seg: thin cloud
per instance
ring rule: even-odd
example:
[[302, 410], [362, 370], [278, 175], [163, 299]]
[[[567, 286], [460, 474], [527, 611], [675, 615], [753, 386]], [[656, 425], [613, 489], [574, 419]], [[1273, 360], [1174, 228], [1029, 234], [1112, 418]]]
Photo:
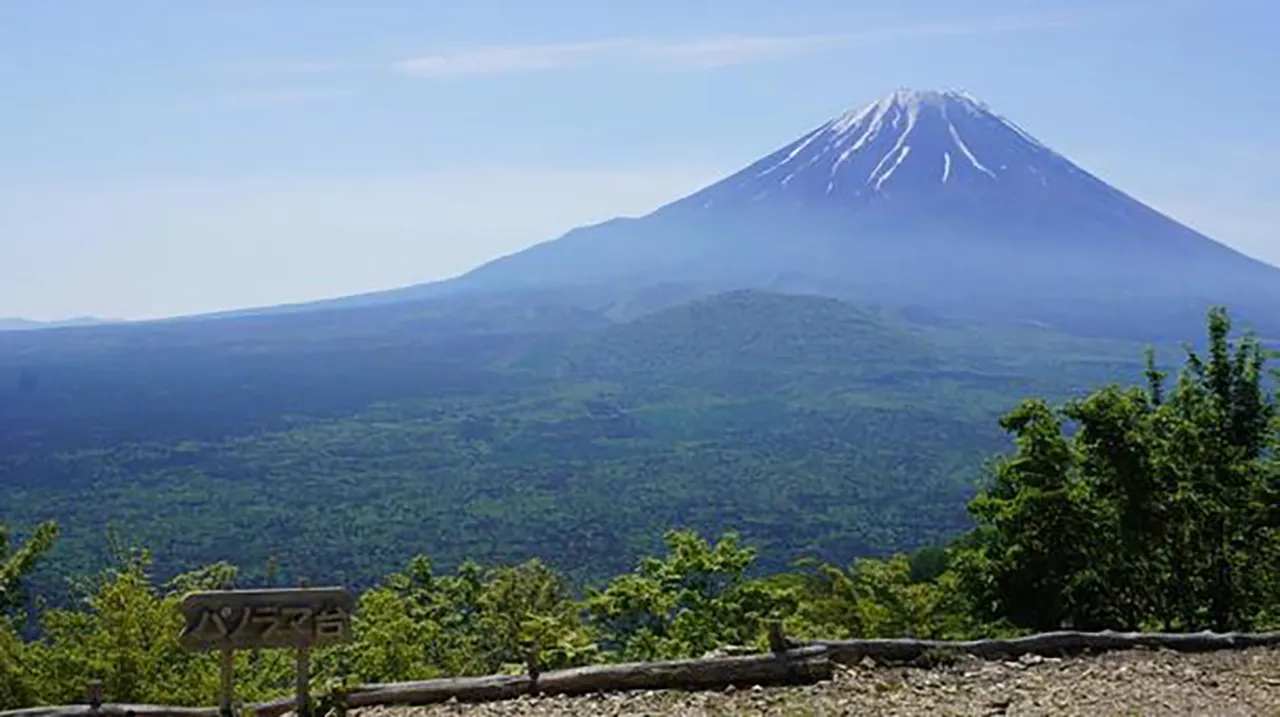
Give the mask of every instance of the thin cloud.
[[480, 46], [401, 60], [391, 64], [394, 70], [407, 74], [426, 77], [490, 75], [517, 72], [551, 70], [589, 65], [619, 54], [625, 55], [634, 41], [622, 40], [606, 40], [594, 42]]
[[227, 112], [306, 104], [330, 102], [348, 97], [350, 93], [346, 90], [303, 87], [280, 87], [215, 93], [178, 98], [170, 101], [96, 108], [95, 114], [117, 115], [201, 113], [223, 111]]
[[784, 36], [744, 36], [736, 35], [677, 40], [618, 38], [581, 42], [487, 45], [451, 49], [392, 62], [391, 69], [400, 74], [426, 78], [486, 76], [607, 66], [631, 66], [664, 69], [705, 69], [783, 60], [831, 48], [911, 41], [940, 37], [972, 36], [1055, 28], [1073, 24], [1074, 18], [1062, 15], [1033, 15], [1004, 17], [955, 23], [907, 26], [845, 33]]

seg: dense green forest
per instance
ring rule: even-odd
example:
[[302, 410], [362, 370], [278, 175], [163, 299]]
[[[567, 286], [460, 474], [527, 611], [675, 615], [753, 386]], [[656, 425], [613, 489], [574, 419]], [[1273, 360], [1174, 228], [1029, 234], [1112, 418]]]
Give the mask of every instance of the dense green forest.
[[42, 593], [61, 604], [69, 576], [97, 571], [111, 562], [107, 536], [116, 531], [153, 550], [155, 574], [167, 579], [200, 564], [234, 560], [244, 582], [262, 581], [270, 566], [283, 578], [368, 586], [421, 551], [450, 571], [468, 559], [505, 564], [539, 556], [580, 584], [600, 583], [662, 547], [660, 536], [672, 525], [711, 535], [734, 529], [761, 551], [757, 571], [779, 571], [805, 555], [832, 561], [934, 545], [973, 525], [963, 506], [975, 493], [984, 457], [1009, 446], [996, 420], [1023, 395], [1061, 399], [1083, 386], [1141, 377], [1140, 345], [1067, 336], [1037, 327], [986, 326], [857, 306], [832, 299], [742, 291], [697, 298], [657, 290], [591, 308], [555, 303], [467, 304], [449, 313], [430, 303], [326, 312], [0, 335], [0, 518], [23, 531], [54, 518], [64, 531], [52, 557], [34, 578]]
[[[369, 682], [524, 669], [531, 656], [543, 669], [599, 661], [698, 655], [728, 644], [763, 645], [765, 622], [779, 619], [795, 637], [902, 636], [951, 638], [1057, 629], [1253, 630], [1280, 626], [1280, 475], [1276, 400], [1265, 380], [1264, 349], [1251, 337], [1232, 341], [1226, 312], [1213, 311], [1204, 350], [1189, 350], [1179, 373], [1168, 377], [1149, 356], [1144, 382], [1129, 388], [1113, 383], [1055, 406], [1038, 397], [1024, 400], [999, 420], [1013, 447], [988, 463], [982, 489], [968, 504], [973, 527], [944, 546], [878, 558], [806, 561], [768, 575], [756, 570], [761, 552], [731, 532], [712, 542], [689, 530], [665, 532], [665, 549], [593, 588], [578, 589], [566, 575], [535, 559], [489, 568], [469, 561], [443, 572], [422, 556], [362, 592], [353, 641], [315, 655], [315, 689], [322, 690], [338, 681]], [[62, 608], [43, 605], [28, 579], [39, 560], [56, 561], [57, 528], [47, 522], [22, 542], [0, 533], [0, 606], [8, 616], [0, 626], [0, 707], [74, 701], [89, 678], [101, 678], [107, 700], [207, 704], [216, 692], [216, 659], [179, 651], [177, 601], [186, 590], [238, 586], [242, 574], [223, 562], [165, 580], [155, 578], [150, 554], [116, 540], [110, 567], [78, 585], [80, 599]], [[239, 654], [242, 698], [252, 700], [289, 692], [292, 661], [283, 653]], [[844, 529], [859, 530], [854, 516]]]

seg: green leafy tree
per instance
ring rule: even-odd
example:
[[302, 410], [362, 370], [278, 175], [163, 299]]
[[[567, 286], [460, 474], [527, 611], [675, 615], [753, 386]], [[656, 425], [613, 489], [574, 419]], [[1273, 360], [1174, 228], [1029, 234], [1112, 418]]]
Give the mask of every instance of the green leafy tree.
[[725, 534], [714, 546], [692, 531], [671, 531], [666, 536], [667, 555], [663, 558], [645, 557], [634, 571], [615, 578], [606, 588], [587, 597], [586, 604], [591, 621], [600, 636], [603, 648], [624, 659], [656, 659], [699, 655], [723, 646], [762, 644], [766, 621], [782, 618], [795, 608], [791, 596], [759, 580], [748, 580], [744, 576], [755, 557], [755, 550], [740, 545], [736, 533]]
[[[885, 560], [867, 558], [856, 560], [846, 571], [832, 565], [818, 565], [807, 575], [800, 599], [796, 623], [806, 636], [829, 639], [895, 637], [914, 637], [924, 639], [952, 639], [970, 637], [975, 628], [956, 582], [956, 574], [945, 570], [927, 579], [918, 579], [912, 573], [916, 569], [907, 555], [900, 554]], [[946, 559], [930, 553], [927, 558], [933, 568]]]
[[0, 524], [0, 615], [4, 615], [24, 606], [27, 601], [22, 589], [22, 579], [30, 573], [40, 559], [51, 549], [58, 536], [58, 527], [53, 521], [41, 523], [26, 542], [16, 547], [11, 545], [11, 538], [8, 526]]
[[484, 568], [473, 563], [463, 563], [455, 575], [437, 575], [430, 560], [423, 555], [411, 560], [406, 571], [388, 576], [379, 586], [366, 591], [361, 597], [358, 611], [353, 623], [353, 642], [329, 652], [324, 660], [317, 660], [317, 667], [334, 675], [345, 671], [356, 681], [394, 681], [431, 678], [442, 675], [482, 674], [491, 666], [484, 645], [489, 640], [482, 627], [479, 600], [484, 584]]
[[969, 505], [979, 524], [957, 553], [957, 569], [979, 615], [1032, 629], [1080, 628], [1249, 629], [1273, 618], [1280, 593], [1277, 589], [1277, 516], [1273, 510], [1277, 468], [1270, 453], [1275, 441], [1276, 403], [1263, 387], [1264, 354], [1251, 335], [1235, 343], [1229, 340], [1231, 325], [1225, 310], [1215, 309], [1209, 315], [1206, 357], [1190, 349], [1176, 385], [1170, 389], [1149, 352], [1146, 388], [1105, 387], [1056, 411], [1039, 400], [1027, 400], [1001, 422], [1014, 437], [1016, 452], [993, 463], [992, 484]]
[[37, 703], [38, 692], [29, 670], [23, 666], [28, 663], [27, 649], [14, 627], [11, 620], [0, 616], [0, 710], [16, 709], [31, 706]]
[[1275, 401], [1263, 388], [1265, 355], [1256, 339], [1247, 335], [1235, 345], [1228, 340], [1231, 324], [1225, 311], [1217, 308], [1209, 315], [1207, 358], [1190, 350], [1177, 388], [1163, 407], [1168, 412], [1166, 454], [1161, 466], [1169, 475], [1165, 482], [1174, 488], [1171, 509], [1179, 524], [1170, 543], [1174, 593], [1168, 601], [1176, 608], [1177, 623], [1186, 628], [1246, 629], [1274, 610], [1277, 598], [1277, 529], [1280, 525], [1270, 509], [1276, 472], [1266, 453], [1274, 441]]
[[597, 651], [589, 633], [582, 623], [577, 603], [573, 599], [572, 587], [565, 578], [536, 559], [513, 567], [500, 568], [491, 572], [479, 600], [487, 633], [494, 642], [492, 661], [535, 670], [554, 669], [581, 664], [593, 658]]
[[379, 586], [363, 593], [353, 625], [353, 641], [317, 657], [317, 673], [330, 677], [344, 676], [355, 681], [394, 681], [430, 678], [443, 675], [461, 675], [556, 668], [588, 662], [596, 652], [566, 579], [536, 559], [515, 566], [486, 569], [474, 563], [463, 563], [455, 575], [436, 575], [427, 557], [414, 557], [406, 572], [390, 576]]
[[1081, 478], [1076, 447], [1063, 435], [1060, 416], [1041, 400], [1027, 400], [1003, 418], [1001, 425], [1014, 436], [1017, 454], [997, 459], [992, 466], [992, 486], [973, 500], [969, 508], [979, 522], [971, 543], [981, 547], [977, 552], [960, 553], [958, 565], [973, 595], [976, 608], [985, 619], [1006, 618], [1015, 624], [1036, 629], [1058, 629], [1068, 625], [1084, 628], [1096, 627], [1103, 617], [1092, 613], [1102, 588], [1095, 558], [1106, 525], [1086, 482]]
[[[104, 700], [115, 702], [206, 705], [217, 697], [219, 675], [217, 657], [211, 654], [186, 652], [177, 641], [184, 623], [178, 606], [183, 595], [192, 590], [224, 589], [234, 583], [235, 568], [222, 563], [176, 577], [166, 585], [156, 586], [149, 573], [152, 558], [144, 551], [133, 551], [125, 560], [98, 576], [96, 588], [80, 607], [49, 609], [41, 618], [41, 639], [25, 646], [25, 666], [41, 704], [68, 704], [81, 700], [88, 679], [102, 680]], [[237, 653], [237, 696], [243, 699], [260, 699], [278, 694], [291, 684], [288, 667], [283, 660], [266, 660], [252, 652]]]
[[11, 544], [11, 536], [7, 526], [0, 524], [0, 709], [10, 709], [27, 706], [34, 703], [38, 696], [36, 684], [30, 672], [25, 666], [29, 660], [28, 650], [18, 634], [18, 612], [28, 605], [29, 600], [24, 588], [23, 580], [36, 566], [38, 562], [53, 546], [58, 534], [58, 528], [54, 522], [45, 522], [38, 526], [29, 539], [16, 547]]

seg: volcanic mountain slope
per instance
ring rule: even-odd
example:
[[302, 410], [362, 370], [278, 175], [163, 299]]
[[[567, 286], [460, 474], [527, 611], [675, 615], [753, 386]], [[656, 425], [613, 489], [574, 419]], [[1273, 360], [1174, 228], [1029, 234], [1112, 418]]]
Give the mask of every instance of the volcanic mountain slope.
[[1245, 315], [1280, 298], [1280, 270], [1245, 256], [1157, 212], [1088, 173], [970, 95], [962, 93], [900, 90], [860, 109], [835, 118], [731, 176], [645, 216], [586, 227], [483, 266], [455, 280], [408, 291], [404, 296], [571, 286], [645, 287], [661, 282], [698, 284], [710, 291], [750, 288], [811, 292], [861, 301], [996, 313], [1022, 319], [1054, 320], [1075, 315], [1115, 315], [1117, 306], [1139, 323], [1155, 313], [1199, 318], [1208, 303], [1228, 303]]

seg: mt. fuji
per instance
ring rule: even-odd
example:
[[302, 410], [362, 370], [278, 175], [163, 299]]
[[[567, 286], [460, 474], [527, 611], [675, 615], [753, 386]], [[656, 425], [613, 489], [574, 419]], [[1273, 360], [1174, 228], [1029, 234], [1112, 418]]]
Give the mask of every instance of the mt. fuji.
[[1161, 214], [1088, 173], [970, 95], [962, 92], [897, 90], [875, 102], [831, 120], [723, 180], [639, 218], [622, 218], [583, 228], [490, 263], [451, 281], [394, 292], [382, 298], [546, 288], [593, 287], [617, 291], [669, 284], [700, 287], [706, 291], [752, 288], [819, 294], [886, 305], [918, 307], [982, 317], [1063, 324], [1092, 322], [1100, 316], [1120, 327], [1201, 316], [1208, 303], [1224, 303], [1248, 318], [1267, 313], [1280, 294], [1280, 270], [1248, 257]]
[[872, 104], [832, 120], [731, 178], [699, 194], [706, 196], [704, 206], [711, 206], [719, 193], [752, 192], [751, 201], [764, 201], [774, 197], [796, 198], [810, 203], [836, 201], [848, 207], [851, 199], [869, 200], [878, 195], [891, 196], [898, 192], [971, 188], [996, 184], [1040, 191], [1049, 188], [1051, 176], [1076, 178], [1082, 173], [1008, 120], [994, 115], [980, 102], [966, 93], [899, 90]]

